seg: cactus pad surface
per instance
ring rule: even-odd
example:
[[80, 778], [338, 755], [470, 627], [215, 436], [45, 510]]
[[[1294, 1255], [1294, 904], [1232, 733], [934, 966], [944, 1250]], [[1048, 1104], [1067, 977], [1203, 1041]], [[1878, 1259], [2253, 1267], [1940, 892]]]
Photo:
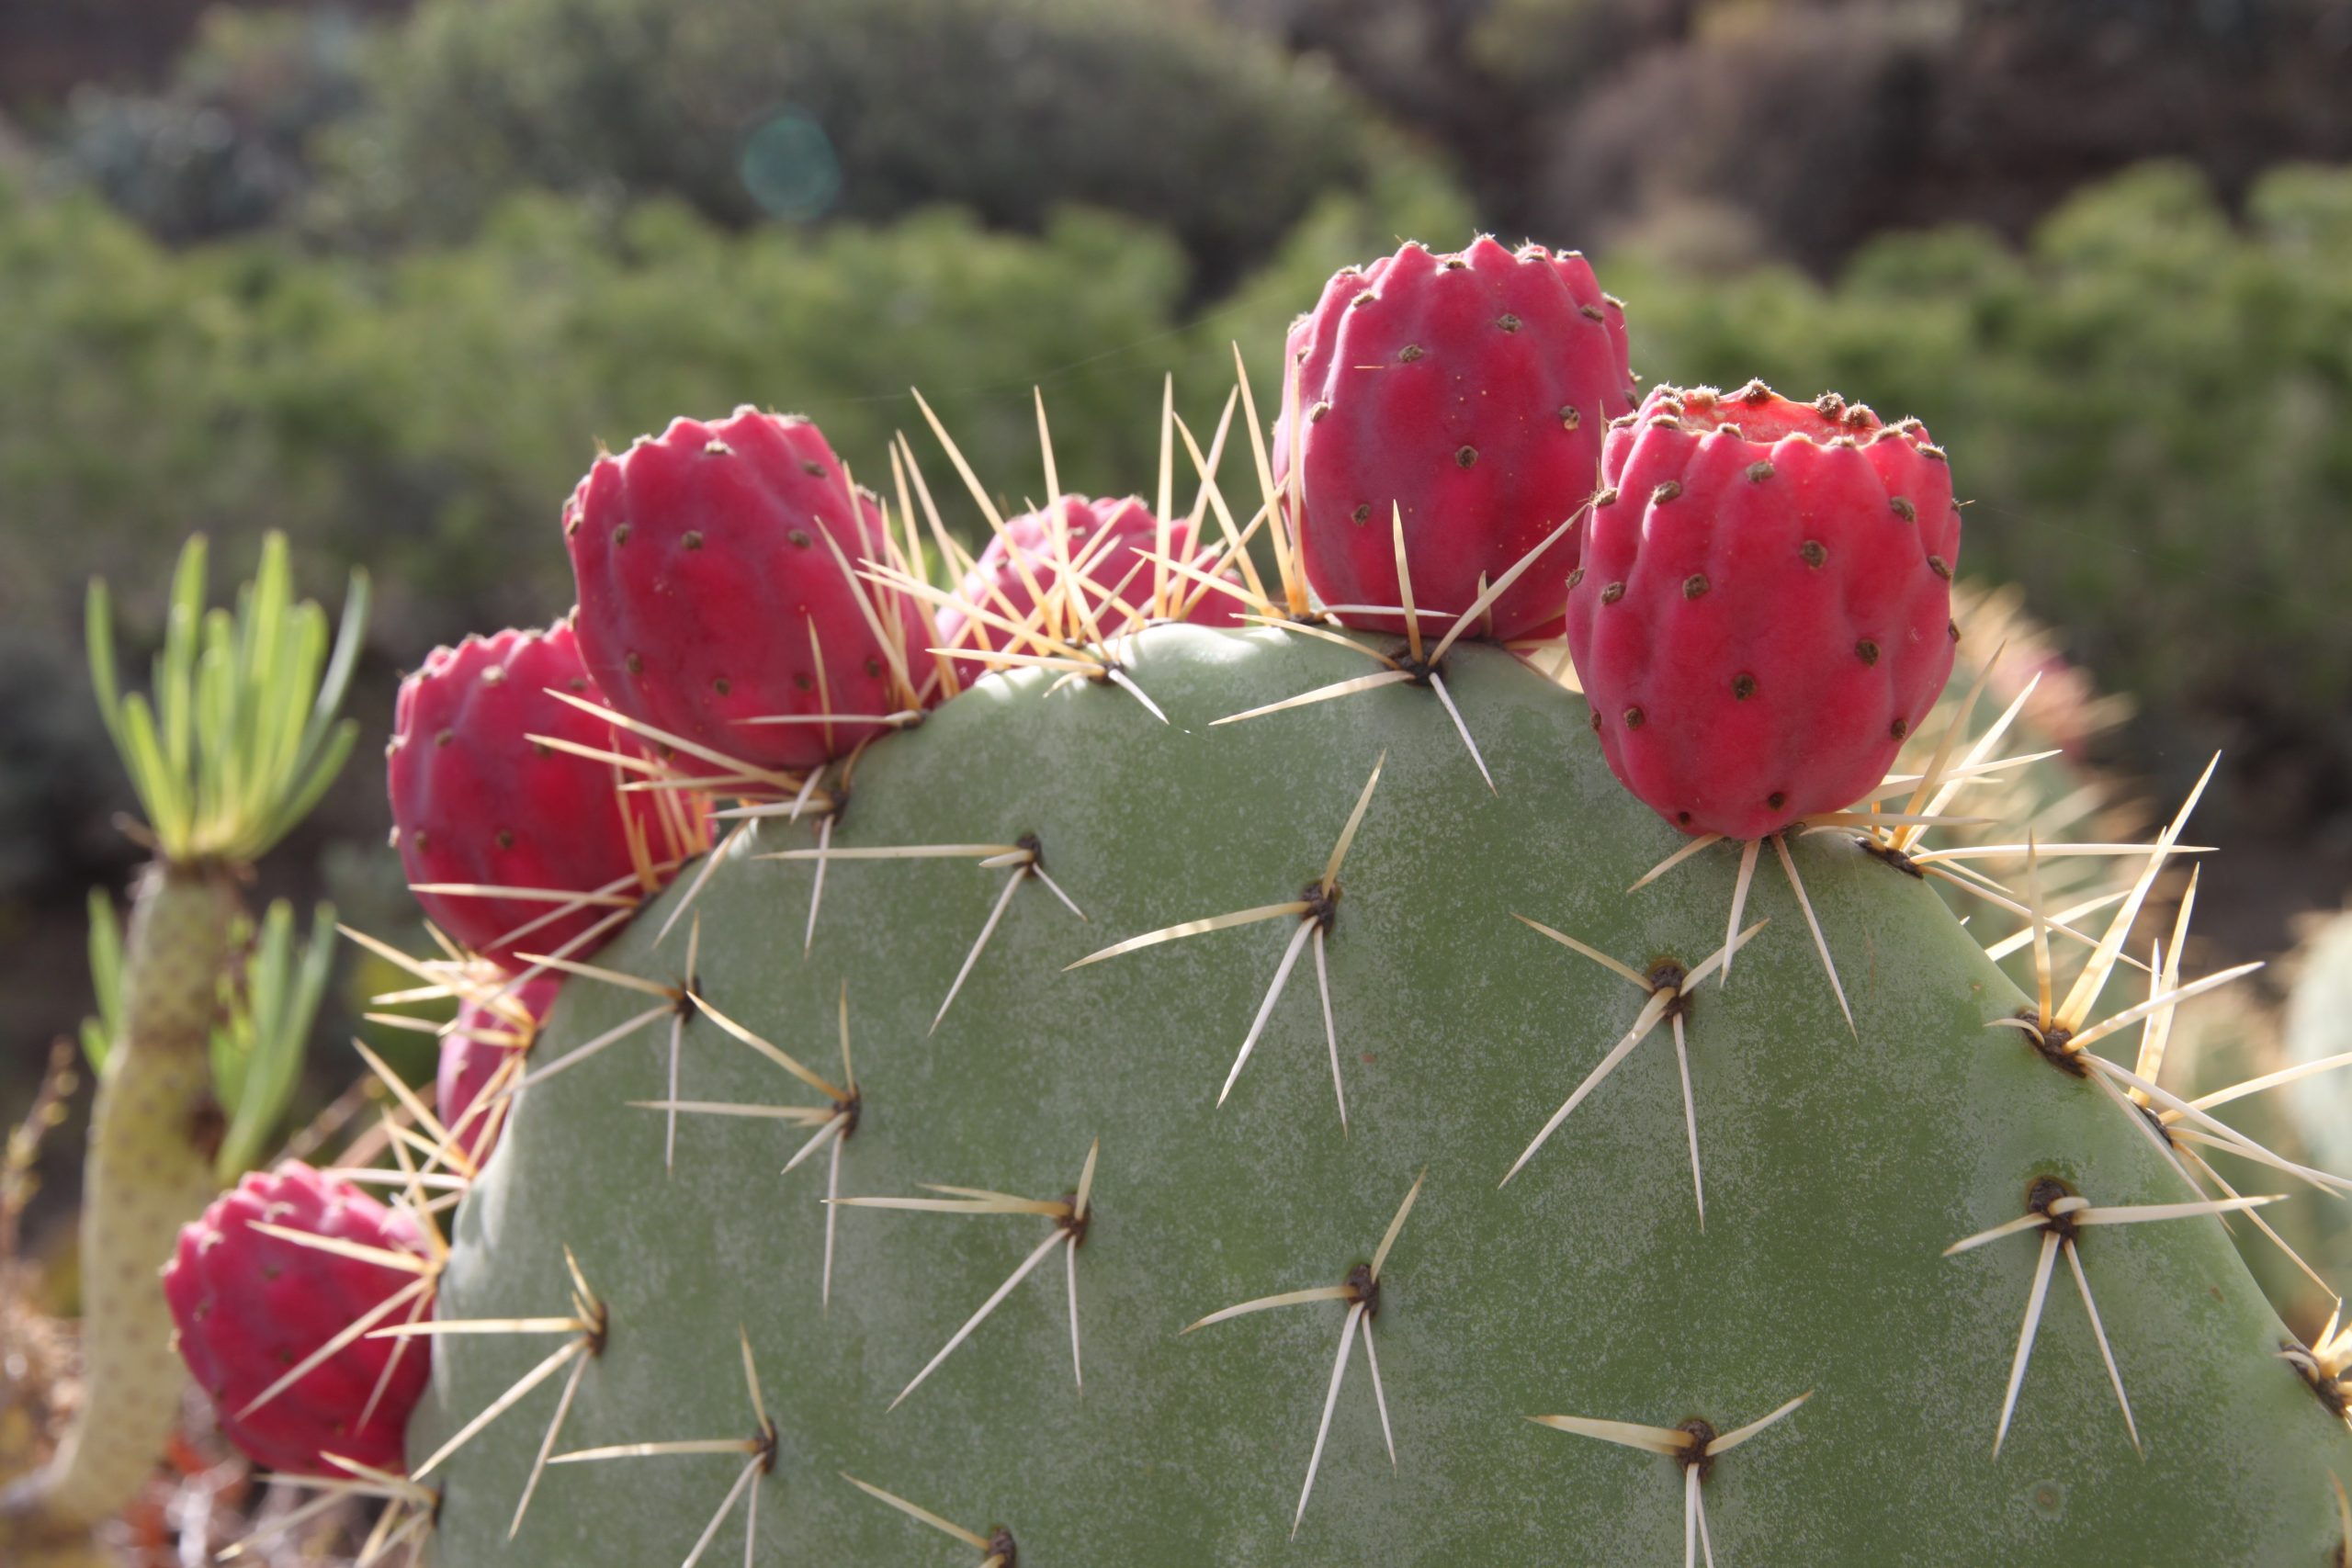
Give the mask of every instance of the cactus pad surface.
[[[2125, 1224], [2134, 1207], [2200, 1203], [2140, 1113], [1999, 1022], [2030, 1007], [1925, 882], [1841, 832], [1791, 845], [1852, 1009], [1850, 1032], [1786, 884], [1757, 880], [1736, 976], [1681, 986], [1723, 946], [1737, 854], [1722, 845], [1651, 886], [1627, 888], [1686, 840], [1612, 780], [1580, 700], [1491, 646], [1455, 648], [1445, 678], [1497, 786], [1483, 788], [1432, 691], [1406, 683], [1218, 728], [1212, 721], [1363, 673], [1362, 654], [1295, 631], [1163, 626], [1115, 645], [1123, 670], [1170, 722], [1105, 685], [1031, 670], [989, 679], [857, 758], [819, 863], [815, 824], [771, 816], [729, 841], [707, 879], [682, 878], [593, 960], [638, 987], [575, 971], [540, 1032], [502, 1143], [452, 1222], [440, 1320], [556, 1319], [547, 1332], [443, 1335], [407, 1441], [412, 1472], [436, 1495], [428, 1556], [446, 1568], [708, 1562], [1080, 1565], [1675, 1563], [1702, 1506], [1708, 1559], [1732, 1564], [2325, 1564], [2344, 1548], [2334, 1491], [2352, 1438], [2279, 1351], [2287, 1335], [2211, 1213]], [[1188, 920], [1272, 908], [1265, 918], [1090, 956]], [[679, 1089], [669, 1089], [668, 1020], [644, 985], [683, 998]], [[2041, 1312], [2007, 1432], [1993, 1452], [2031, 1298]], [[1644, 1021], [1648, 1031], [1540, 1142], [1562, 1103]], [[444, 1448], [529, 1374], [539, 1381], [451, 1452]], [[801, 938], [818, 871], [828, 874], [808, 953]], [[2019, 1230], [1951, 1257], [1952, 1244], [2015, 1221]], [[1200, 1322], [1291, 1292], [1308, 1299]], [[922, 845], [955, 854], [851, 857]]]

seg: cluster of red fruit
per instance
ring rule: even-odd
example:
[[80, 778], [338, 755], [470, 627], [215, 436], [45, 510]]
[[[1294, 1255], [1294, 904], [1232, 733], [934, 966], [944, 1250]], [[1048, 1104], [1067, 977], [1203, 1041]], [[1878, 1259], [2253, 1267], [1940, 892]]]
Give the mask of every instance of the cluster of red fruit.
[[1636, 409], [1622, 305], [1602, 293], [1583, 257], [1481, 241], [1456, 256], [1415, 247], [1336, 277], [1289, 336], [1291, 390], [1275, 440], [1278, 470], [1297, 452], [1299, 534], [1307, 576], [1325, 604], [1370, 608], [1342, 616], [1351, 625], [1401, 630], [1397, 531], [1416, 610], [1442, 630], [1533, 550], [1539, 557], [1486, 611], [1485, 635], [1499, 642], [1566, 636], [1610, 766], [1629, 790], [1684, 831], [1757, 840], [1813, 813], [1847, 807], [1880, 782], [1905, 738], [1933, 705], [1952, 662], [1948, 593], [1961, 532], [1947, 464], [1917, 420], [1890, 425], [1833, 394], [1795, 404], [1756, 382], [1734, 393], [1657, 388]]
[[[1623, 311], [1581, 256], [1481, 242], [1453, 256], [1415, 246], [1336, 277], [1289, 335], [1272, 465], [1288, 533], [1321, 610], [1359, 630], [1401, 631], [1407, 605], [1442, 630], [1483, 599], [1477, 634], [1498, 643], [1566, 637], [1610, 766], [1631, 791], [1684, 831], [1755, 839], [1863, 795], [1937, 697], [1952, 661], [1948, 597], [1960, 526], [1945, 460], [1916, 420], [1890, 425], [1831, 395], [1795, 404], [1756, 384], [1734, 393], [1657, 389], [1637, 408]], [[885, 517], [809, 421], [742, 409], [716, 424], [686, 420], [594, 464], [562, 511], [579, 606], [547, 632], [509, 631], [435, 651], [401, 687], [388, 772], [397, 848], [429, 915], [458, 942], [510, 973], [526, 974], [531, 953], [578, 951], [707, 843], [703, 796], [768, 791], [861, 745], [984, 669], [1068, 572], [1091, 615], [1126, 625], [1132, 583], [1159, 559], [1200, 564], [1189, 523], [1157, 518], [1143, 503], [1063, 497], [1003, 526], [935, 617], [869, 566], [890, 557]], [[294, 1166], [246, 1183], [188, 1231], [167, 1280], [188, 1360], [250, 1453], [286, 1470], [324, 1470], [326, 1453], [398, 1470], [400, 1431], [424, 1378], [424, 1343], [352, 1338], [258, 1410], [254, 1397], [391, 1299], [410, 1275], [382, 1258], [417, 1245], [405, 1221], [344, 1185]], [[496, 1063], [479, 1029], [458, 1028], [441, 1077], [441, 1117], [459, 1127]], [[300, 1249], [251, 1227], [261, 1223], [365, 1243], [339, 1253]], [[1193, 619], [1230, 621], [1229, 598], [1196, 597]], [[536, 1016], [553, 995], [542, 976], [526, 999]]]

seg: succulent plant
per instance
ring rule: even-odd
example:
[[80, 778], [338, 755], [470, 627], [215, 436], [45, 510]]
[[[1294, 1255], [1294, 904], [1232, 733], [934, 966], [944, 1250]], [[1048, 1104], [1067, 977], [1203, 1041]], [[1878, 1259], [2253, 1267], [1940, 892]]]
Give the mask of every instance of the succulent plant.
[[[1869, 1562], [1963, 1548], [1971, 1562], [2319, 1562], [2337, 1542], [2327, 1474], [2346, 1439], [2278, 1353], [2284, 1334], [2212, 1218], [2101, 1082], [1999, 1023], [2025, 1004], [1920, 883], [1849, 840], [1816, 838], [1794, 851], [1831, 947], [1876, 961], [1847, 982], [1857, 1030], [1848, 1034], [1787, 897], [1755, 894], [1758, 931], [1727, 988], [1689, 980], [1721, 951], [1730, 865], [1625, 894], [1675, 836], [1609, 783], [1575, 700], [1483, 647], [1454, 655], [1453, 688], [1501, 791], [1479, 789], [1442, 710], [1409, 688], [1213, 732], [1216, 717], [1344, 676], [1360, 660], [1298, 634], [1159, 628], [1123, 650], [1171, 726], [1099, 689], [1043, 695], [1049, 673], [989, 683], [864, 758], [834, 852], [977, 841], [969, 854], [837, 863], [810, 955], [790, 951], [817, 865], [755, 858], [809, 836], [763, 821], [704, 887], [675, 1171], [662, 1166], [662, 1067], [651, 1022], [584, 1057], [647, 1000], [618, 981], [574, 977], [540, 1042], [505, 1142], [461, 1214], [439, 1290], [447, 1321], [566, 1317], [569, 1247], [597, 1295], [597, 1314], [530, 1337], [443, 1337], [410, 1454], [438, 1495], [439, 1561], [634, 1562], [740, 1550], [757, 1498], [755, 1561], [894, 1561], [922, 1551], [921, 1527], [838, 1479], [841, 1471], [989, 1537], [1003, 1524], [1027, 1563], [1250, 1562], [1272, 1556], [1296, 1524], [1303, 1561], [1526, 1562], [1560, 1540], [1582, 1562], [1671, 1561], [1695, 1485], [1724, 1562]], [[531, 1509], [507, 1540], [560, 1395], [542, 1391], [427, 1471], [447, 1438], [570, 1344], [573, 1393]], [[1012, 865], [1012, 897], [934, 1037], [932, 1016], [1000, 895], [971, 863], [1030, 840], [1084, 925]], [[596, 958], [613, 975], [679, 986], [684, 952], [643, 922]], [[1066, 970], [1104, 942], [1238, 909], [1263, 922]], [[2060, 1253], [2098, 1322], [2056, 1300], [2020, 1359], [2019, 1320], [2041, 1314]], [[1703, 1456], [1681, 1432], [1729, 1434], [1810, 1393], [1781, 1429]], [[1623, 1062], [1498, 1185], [1614, 1039]], [[1531, 1428], [1546, 1417], [1668, 1452], [1646, 1458]], [[1380, 771], [1337, 879], [1320, 880], [1376, 761]], [[1547, 923], [1632, 971], [1595, 964], [1511, 917]], [[1295, 1303], [1183, 1332], [1230, 1306], [1302, 1292]], [[1335, 1349], [1377, 1334], [1381, 1385]], [[2002, 1225], [2035, 1231], [1956, 1258], [1945, 1247]], [[739, 1328], [763, 1376], [764, 1415], [745, 1385]], [[1418, 1190], [1378, 1274], [1383, 1232]], [[1300, 939], [1329, 982], [1310, 995]], [[844, 987], [850, 1057], [834, 1066]]]
[[357, 658], [368, 604], [366, 576], [355, 573], [335, 635], [319, 605], [295, 602], [286, 540], [271, 534], [234, 609], [206, 609], [206, 542], [198, 536], [182, 549], [150, 694], [119, 692], [110, 600], [104, 582], [91, 583], [86, 626], [91, 675], [102, 715], [145, 815], [137, 835], [153, 854], [136, 883], [126, 938], [102, 897], [94, 900], [93, 949], [100, 1017], [83, 1035], [98, 1079], [85, 1169], [81, 1249], [84, 1402], [49, 1465], [0, 1492], [0, 1547], [32, 1551], [17, 1540], [77, 1534], [122, 1507], [150, 1473], [179, 1415], [183, 1382], [159, 1276], [179, 1230], [263, 1145], [288, 1103], [323, 979], [327, 942], [314, 939], [306, 960], [294, 958], [291, 906], [279, 903], [256, 928], [243, 914], [239, 886], [253, 863], [299, 822], [338, 774], [358, 727], [336, 715]]
[[[2102, 932], [2056, 947], [2026, 879], [2031, 984], [2015, 987], [1918, 872], [1988, 769], [1960, 711], [1917, 774], [1773, 818], [1763, 837], [1689, 836], [1615, 780], [1583, 700], [1550, 676], [1561, 651], [1487, 641], [1494, 606], [1526, 582], [1566, 603], [1556, 549], [1587, 510], [1575, 501], [1531, 540], [1463, 539], [1474, 595], [1427, 627], [1413, 574], [1448, 536], [1390, 517], [1396, 635], [1317, 609], [1314, 538], [1293, 523], [1245, 400], [1261, 508], [1237, 527], [1204, 456], [1193, 525], [1215, 514], [1226, 543], [1205, 566], [1160, 557], [1131, 597], [1036, 593], [1021, 619], [932, 584], [912, 514], [937, 509], [903, 445], [899, 501], [858, 560], [804, 551], [777, 604], [831, 604], [878, 638], [891, 699], [804, 730], [821, 761], [736, 756], [707, 728], [687, 775], [646, 691], [609, 718], [651, 749], [632, 790], [709, 787], [725, 840], [594, 949], [513, 956], [563, 986], [493, 1102], [505, 1122], [486, 1161], [452, 1134], [396, 1205], [419, 1218], [435, 1321], [370, 1333], [432, 1339], [431, 1377], [407, 1429], [407, 1472], [345, 1462], [387, 1504], [372, 1548], [417, 1547], [444, 1568], [718, 1561], [1053, 1564], [1687, 1562], [2325, 1563], [2352, 1550], [2334, 1476], [2352, 1454], [2332, 1342], [2305, 1348], [2281, 1325], [2222, 1227], [2273, 1197], [2222, 1188], [2209, 1156], [2340, 1191], [2352, 1182], [2284, 1162], [2157, 1081], [2171, 1010], [2245, 973], [2182, 977], [2177, 926], [2143, 1000], [2110, 1001], [2134, 924], [2182, 839], [2188, 807], [2147, 846]], [[926, 650], [909, 640], [918, 604], [963, 615], [1002, 635]], [[1249, 626], [1180, 625], [1206, 592], [1249, 602]], [[1279, 597], [1243, 564], [1261, 527], [1273, 531]], [[444, 1233], [425, 1177], [465, 1189]], [[980, 513], [1007, 526], [953, 447]], [[957, 663], [1001, 667], [958, 693]], [[1044, 527], [1070, 526], [1050, 479]]]

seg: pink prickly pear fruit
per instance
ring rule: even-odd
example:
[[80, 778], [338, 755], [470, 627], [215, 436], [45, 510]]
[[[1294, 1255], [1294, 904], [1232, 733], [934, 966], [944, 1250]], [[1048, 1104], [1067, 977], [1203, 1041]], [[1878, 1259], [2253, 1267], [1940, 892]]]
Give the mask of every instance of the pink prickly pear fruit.
[[1831, 395], [1796, 404], [1754, 382], [1734, 394], [1659, 388], [1608, 436], [1602, 496], [1594, 508], [1569, 598], [1567, 637], [1609, 766], [1634, 795], [1684, 831], [1759, 839], [1813, 813], [1847, 808], [1881, 782], [1905, 739], [1928, 713], [1949, 676], [1956, 637], [1949, 593], [1962, 531], [1947, 460], [1917, 420], [1888, 426], [1868, 409]]
[[403, 1472], [402, 1430], [427, 1381], [430, 1350], [424, 1340], [355, 1337], [257, 1408], [247, 1408], [298, 1366], [366, 1316], [387, 1327], [429, 1314], [429, 1303], [386, 1309], [386, 1303], [419, 1277], [410, 1270], [312, 1247], [253, 1229], [257, 1223], [381, 1251], [422, 1255], [422, 1239], [412, 1223], [350, 1185], [288, 1160], [271, 1173], [252, 1172], [183, 1231], [162, 1279], [182, 1358], [218, 1411], [223, 1430], [256, 1464], [294, 1474], [342, 1475], [327, 1454], [392, 1472]]
[[440, 1046], [436, 1084], [436, 1112], [442, 1124], [476, 1166], [487, 1158], [496, 1141], [501, 1123], [492, 1106], [481, 1103], [483, 1093], [510, 1063], [517, 1064], [527, 1054], [538, 1024], [552, 1005], [560, 985], [559, 976], [545, 973], [487, 1000], [467, 1000]]
[[[1459, 254], [1438, 255], [1417, 244], [1331, 278], [1314, 311], [1293, 325], [1286, 343], [1284, 410], [1274, 436], [1274, 478], [1285, 491], [1295, 463], [1302, 514], [1295, 519], [1308, 583], [1326, 605], [1400, 605], [1393, 517], [1401, 514], [1405, 555], [1423, 631], [1441, 635], [1476, 597], [1582, 508], [1597, 489], [1603, 432], [1635, 403], [1622, 304], [1603, 292], [1583, 256], [1529, 245], [1514, 253], [1484, 236]], [[1490, 607], [1483, 633], [1498, 640], [1555, 634], [1581, 529], [1572, 528], [1541, 555]], [[1345, 615], [1350, 625], [1401, 632], [1403, 615]]]
[[[885, 521], [870, 493], [857, 491], [815, 423], [744, 406], [718, 423], [676, 419], [659, 438], [641, 438], [622, 455], [600, 457], [564, 508], [564, 527], [580, 600], [576, 618], [588, 670], [620, 712], [729, 757], [763, 768], [811, 768], [883, 731], [876, 724], [746, 723], [831, 714], [887, 716], [917, 705], [909, 652], [927, 647], [929, 626], [911, 596], [859, 579], [860, 562], [887, 556]], [[679, 765], [707, 773], [713, 765], [681, 755]]]
[[[548, 694], [552, 690], [599, 703], [603, 698], [582, 666], [571, 625], [560, 623], [545, 632], [510, 630], [435, 650], [401, 686], [388, 759], [388, 785], [397, 846], [412, 885], [472, 885], [571, 894], [627, 893], [657, 887], [699, 829], [699, 810], [645, 792], [620, 794], [614, 766], [533, 740], [535, 734], [626, 755], [633, 747], [608, 721]], [[599, 904], [571, 908], [555, 899], [420, 893], [426, 913], [455, 939], [511, 971], [523, 967], [517, 952], [554, 952], [612, 912]]]
[[[1159, 521], [1143, 502], [1134, 497], [1114, 502], [1065, 494], [1047, 508], [1007, 519], [1002, 532], [991, 538], [960, 584], [960, 599], [1017, 624], [1027, 621], [1042, 595], [1051, 596], [1061, 580], [1064, 558], [1076, 566], [1086, 607], [1108, 636], [1125, 626], [1138, 615], [1148, 615], [1162, 570], [1151, 558], [1160, 551]], [[1241, 600], [1173, 571], [1165, 571], [1170, 601], [1184, 610], [1180, 619], [1200, 625], [1232, 625]], [[1012, 635], [955, 606], [942, 606], [934, 619], [939, 646], [996, 650], [1014, 643]], [[1176, 518], [1168, 523], [1167, 558], [1205, 570], [1215, 552], [1194, 550], [1195, 530], [1190, 519]], [[956, 659], [958, 677], [969, 682], [992, 668], [984, 660]], [[1085, 624], [1073, 611], [1059, 619]]]

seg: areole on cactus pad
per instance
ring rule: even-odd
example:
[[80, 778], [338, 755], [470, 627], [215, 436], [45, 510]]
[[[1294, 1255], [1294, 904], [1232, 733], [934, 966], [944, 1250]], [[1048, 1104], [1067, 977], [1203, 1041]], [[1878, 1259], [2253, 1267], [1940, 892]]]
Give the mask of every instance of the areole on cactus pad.
[[[1870, 1564], [2326, 1563], [2348, 1549], [2333, 1479], [2352, 1455], [2333, 1350], [2303, 1350], [2266, 1302], [2221, 1223], [2271, 1198], [2222, 1189], [2209, 1155], [2340, 1191], [2352, 1183], [2282, 1161], [2098, 1046], [2241, 971], [2188, 979], [2167, 960], [2148, 1001], [2101, 1004], [2183, 821], [2166, 827], [2104, 934], [2032, 919], [2039, 996], [2021, 994], [1924, 881], [1972, 782], [2014, 765], [1985, 739], [1792, 821], [1733, 823], [1697, 838], [1620, 785], [1555, 647], [1505, 649], [1507, 595], [1546, 574], [1584, 499], [1508, 542], [1442, 508], [1385, 526], [1398, 638], [1295, 598], [1299, 567], [1317, 588], [1315, 509], [1290, 511], [1267, 463], [1258, 475], [1286, 592], [1260, 599], [1233, 536], [1206, 566], [1147, 554], [1148, 594], [972, 599], [935, 586], [885, 519], [856, 575], [868, 591], [992, 622], [988, 647], [906, 648], [908, 693], [954, 691], [956, 660], [1002, 667], [933, 709], [870, 713], [873, 733], [797, 773], [710, 745], [727, 840], [591, 953], [578, 951], [511, 1084], [498, 1147], [477, 1170], [454, 1138], [433, 1167], [466, 1193], [429, 1246], [435, 1355], [381, 1534], [444, 1565], [978, 1562], [992, 1568], [1277, 1562]], [[1642, 677], [1704, 683], [1725, 646], [1663, 615]], [[1845, 541], [1886, 489], [1802, 479], [1809, 523]], [[1183, 626], [1170, 580], [1251, 599], [1255, 625]], [[1935, 682], [1905, 662], [1885, 703], [1917, 721]], [[1764, 832], [1788, 881], [1749, 886]], [[1792, 697], [1785, 726], [1835, 728]]]

